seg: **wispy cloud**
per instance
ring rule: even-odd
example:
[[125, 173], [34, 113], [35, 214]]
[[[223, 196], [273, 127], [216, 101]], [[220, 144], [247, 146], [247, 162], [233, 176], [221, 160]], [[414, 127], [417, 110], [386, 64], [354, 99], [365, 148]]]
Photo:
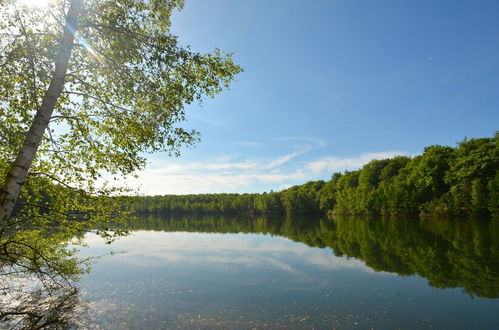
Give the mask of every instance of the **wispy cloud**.
[[309, 150], [298, 150], [300, 151], [293, 152], [289, 154], [281, 156], [272, 160], [266, 165], [261, 168], [265, 169], [271, 169], [279, 166], [284, 164], [297, 157], [307, 152]]
[[[137, 188], [144, 193], [153, 195], [166, 194], [179, 194], [202, 193], [255, 191], [254, 185], [264, 184], [268, 184], [276, 186], [289, 180], [296, 181], [307, 179], [307, 175], [300, 171], [276, 173], [271, 173], [261, 172], [257, 170], [252, 173], [246, 173], [240, 170], [226, 171], [221, 173], [217, 173], [209, 170], [189, 171], [174, 172], [170, 166], [162, 170], [146, 170], [139, 174], [138, 178], [132, 178], [127, 181], [132, 188]], [[218, 166], [207, 166], [213, 168]]]
[[399, 155], [405, 155], [405, 152], [395, 151], [387, 151], [385, 152], [368, 153], [362, 154], [356, 157], [347, 158], [333, 157], [325, 157], [309, 163], [306, 166], [307, 169], [314, 173], [321, 173], [325, 171], [331, 172], [335, 172], [345, 170], [359, 168], [370, 161], [376, 159], [383, 159], [392, 158]]
[[311, 159], [304, 155], [315, 148], [299, 146], [294, 152], [269, 158], [258, 158], [246, 160], [238, 160], [233, 157], [220, 157], [204, 162], [187, 162], [179, 160], [156, 160], [136, 178], [130, 178], [127, 183], [131, 188], [135, 188], [145, 194], [153, 195], [228, 192], [261, 192], [271, 190], [281, 190], [292, 185], [303, 183], [310, 180], [326, 179], [330, 177], [332, 173], [347, 170], [358, 169], [371, 160], [389, 158], [407, 153], [394, 151], [367, 153], [354, 157], [343, 158], [339, 157], [326, 157]]
[[247, 147], [261, 147], [262, 145], [262, 143], [251, 141], [240, 141], [238, 142], [232, 142], [231, 144], [238, 146]]
[[285, 137], [281, 137], [276, 139], [276, 140], [281, 141], [291, 141], [300, 143], [305, 143], [308, 145], [312, 144], [315, 148], [322, 148], [326, 146], [326, 142], [325, 141], [321, 139], [316, 137], [296, 136], [289, 136]]

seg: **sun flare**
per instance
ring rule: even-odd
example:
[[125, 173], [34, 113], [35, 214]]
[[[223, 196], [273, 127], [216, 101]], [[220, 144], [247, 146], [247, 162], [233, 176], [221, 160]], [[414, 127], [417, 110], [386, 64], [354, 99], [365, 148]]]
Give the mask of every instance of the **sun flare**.
[[30, 7], [44, 7], [49, 5], [54, 0], [19, 0], [19, 2], [22, 6], [23, 5]]

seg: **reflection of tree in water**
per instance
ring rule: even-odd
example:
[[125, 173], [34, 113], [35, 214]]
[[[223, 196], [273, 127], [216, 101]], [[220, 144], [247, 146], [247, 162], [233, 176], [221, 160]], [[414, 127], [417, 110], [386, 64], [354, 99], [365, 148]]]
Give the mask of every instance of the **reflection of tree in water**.
[[81, 308], [78, 290], [74, 284], [80, 274], [86, 270], [85, 263], [73, 256], [72, 252], [57, 234], [51, 235], [34, 230], [4, 234], [0, 238], [0, 327], [11, 329], [39, 329], [43, 328], [64, 329], [75, 325], [76, 316]]
[[372, 270], [396, 273], [400, 275], [418, 275], [427, 279], [430, 285], [440, 288], [448, 288], [459, 287], [471, 295], [492, 298], [499, 298], [499, 219], [491, 220], [475, 219], [471, 220], [435, 218], [419, 219], [377, 219], [353, 217], [336, 217], [332, 220], [309, 217], [276, 218], [272, 219], [260, 218], [254, 219], [211, 217], [154, 217], [142, 218], [132, 224], [135, 229], [151, 229], [169, 231], [207, 232], [228, 233], [262, 233], [282, 236], [315, 247], [330, 247], [335, 255], [353, 257], [363, 260]]
[[[329, 219], [309, 218], [233, 218], [232, 217], [203, 217], [141, 218], [131, 224], [132, 229], [199, 232], [236, 233], [258, 233], [282, 236], [315, 247], [330, 247], [336, 255], [359, 258], [376, 271], [386, 271], [404, 275], [416, 274], [428, 279], [430, 285], [441, 288], [460, 287], [473, 296], [499, 298], [499, 221], [469, 221], [442, 219], [373, 219], [350, 217]], [[49, 235], [46, 231], [28, 230], [0, 236], [0, 328], [25, 329], [83, 327], [82, 321], [93, 319], [75, 284], [81, 274], [87, 270], [88, 260], [78, 260], [69, 247], [68, 234], [53, 232]]]

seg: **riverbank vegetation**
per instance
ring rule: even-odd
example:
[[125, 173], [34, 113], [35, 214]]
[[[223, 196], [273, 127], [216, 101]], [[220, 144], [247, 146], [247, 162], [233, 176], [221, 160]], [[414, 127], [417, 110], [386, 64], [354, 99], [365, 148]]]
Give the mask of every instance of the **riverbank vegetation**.
[[291, 187], [283, 191], [258, 194], [207, 194], [185, 195], [145, 196], [131, 198], [132, 206], [138, 213], [155, 214], [163, 213], [180, 214], [216, 214], [220, 213], [261, 215], [266, 214], [328, 214], [363, 215], [427, 215], [450, 216], [499, 216], [499, 131], [494, 137], [465, 139], [455, 147], [435, 145], [426, 147], [422, 154], [414, 157], [401, 156], [389, 159], [371, 161], [361, 169], [342, 173], [334, 173], [329, 181], [314, 181]]

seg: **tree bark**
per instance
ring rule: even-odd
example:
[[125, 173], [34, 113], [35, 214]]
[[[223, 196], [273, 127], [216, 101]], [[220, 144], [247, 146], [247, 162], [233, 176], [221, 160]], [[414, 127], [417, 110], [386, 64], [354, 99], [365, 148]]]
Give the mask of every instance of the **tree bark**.
[[12, 212], [20, 191], [25, 181], [43, 136], [48, 125], [58, 99], [63, 89], [69, 61], [73, 49], [75, 36], [78, 26], [79, 18], [82, 12], [82, 0], [71, 0], [67, 14], [64, 28], [64, 32], [55, 62], [55, 69], [49, 86], [42, 100], [42, 103], [35, 115], [34, 119], [15, 160], [11, 166], [6, 176], [4, 184], [0, 191], [0, 232], [4, 231]]

